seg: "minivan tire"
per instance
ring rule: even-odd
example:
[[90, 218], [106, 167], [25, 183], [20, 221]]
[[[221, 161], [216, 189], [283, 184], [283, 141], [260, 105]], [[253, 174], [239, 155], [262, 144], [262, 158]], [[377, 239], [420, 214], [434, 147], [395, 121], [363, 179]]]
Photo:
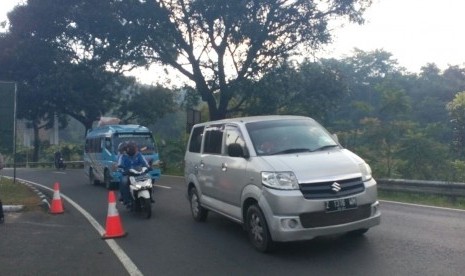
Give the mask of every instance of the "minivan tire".
[[246, 228], [248, 233], [249, 239], [252, 244], [258, 251], [263, 252], [269, 252], [274, 248], [274, 243], [269, 232], [266, 220], [260, 207], [255, 204], [250, 206], [247, 210], [246, 217]]
[[195, 187], [194, 187], [189, 190], [189, 195], [191, 210], [192, 216], [194, 220], [200, 222], [204, 222], [206, 219], [208, 214], [208, 210], [207, 210], [201, 206], [198, 193]]

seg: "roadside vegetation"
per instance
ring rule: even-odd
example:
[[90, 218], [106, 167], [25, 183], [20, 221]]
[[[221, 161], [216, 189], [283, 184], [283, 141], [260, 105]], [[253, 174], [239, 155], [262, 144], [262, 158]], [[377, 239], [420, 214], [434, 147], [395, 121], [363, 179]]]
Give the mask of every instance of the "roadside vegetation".
[[13, 183], [13, 180], [4, 177], [0, 177], [0, 199], [3, 205], [23, 205], [25, 211], [36, 210], [40, 209], [41, 201], [37, 194], [28, 187], [28, 186], [18, 182]]

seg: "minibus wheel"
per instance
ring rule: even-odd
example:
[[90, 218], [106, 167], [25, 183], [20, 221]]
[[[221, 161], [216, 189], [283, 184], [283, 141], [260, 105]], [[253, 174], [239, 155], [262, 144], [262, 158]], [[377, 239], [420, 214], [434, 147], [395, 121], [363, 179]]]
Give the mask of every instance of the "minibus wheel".
[[93, 169], [91, 168], [89, 168], [89, 183], [92, 185], [97, 185], [98, 183], [98, 182], [95, 178], [95, 176], [93, 172]]
[[109, 190], [110, 188], [111, 190], [111, 179], [108, 169], [105, 169], [104, 174], [104, 182], [103, 180], [105, 188]]

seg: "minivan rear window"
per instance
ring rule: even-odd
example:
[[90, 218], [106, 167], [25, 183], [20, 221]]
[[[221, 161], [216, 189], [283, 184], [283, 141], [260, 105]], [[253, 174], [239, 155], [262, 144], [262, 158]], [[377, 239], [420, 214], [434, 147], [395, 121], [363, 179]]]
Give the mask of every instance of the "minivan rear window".
[[223, 126], [217, 127], [219, 126], [214, 126], [206, 129], [205, 133], [204, 146], [204, 153], [217, 154], [221, 154], [222, 145], [223, 131]]
[[190, 142], [189, 145], [189, 151], [191, 152], [200, 153], [201, 147], [202, 137], [204, 129], [204, 126], [200, 126], [193, 129]]

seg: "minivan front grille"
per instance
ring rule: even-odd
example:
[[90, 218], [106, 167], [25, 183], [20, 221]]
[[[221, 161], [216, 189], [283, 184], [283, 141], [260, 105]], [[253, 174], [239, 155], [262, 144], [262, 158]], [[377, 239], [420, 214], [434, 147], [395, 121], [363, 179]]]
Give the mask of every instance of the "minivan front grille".
[[360, 193], [364, 191], [365, 187], [361, 177], [355, 178], [342, 180], [322, 182], [310, 183], [299, 183], [300, 189], [306, 199], [320, 199], [337, 198], [344, 197]]
[[365, 219], [370, 217], [371, 213], [371, 204], [366, 204], [357, 207], [359, 208], [337, 212], [327, 213], [323, 211], [319, 212], [308, 213], [304, 213], [300, 215], [300, 219], [303, 227], [306, 228], [324, 227], [348, 223]]

